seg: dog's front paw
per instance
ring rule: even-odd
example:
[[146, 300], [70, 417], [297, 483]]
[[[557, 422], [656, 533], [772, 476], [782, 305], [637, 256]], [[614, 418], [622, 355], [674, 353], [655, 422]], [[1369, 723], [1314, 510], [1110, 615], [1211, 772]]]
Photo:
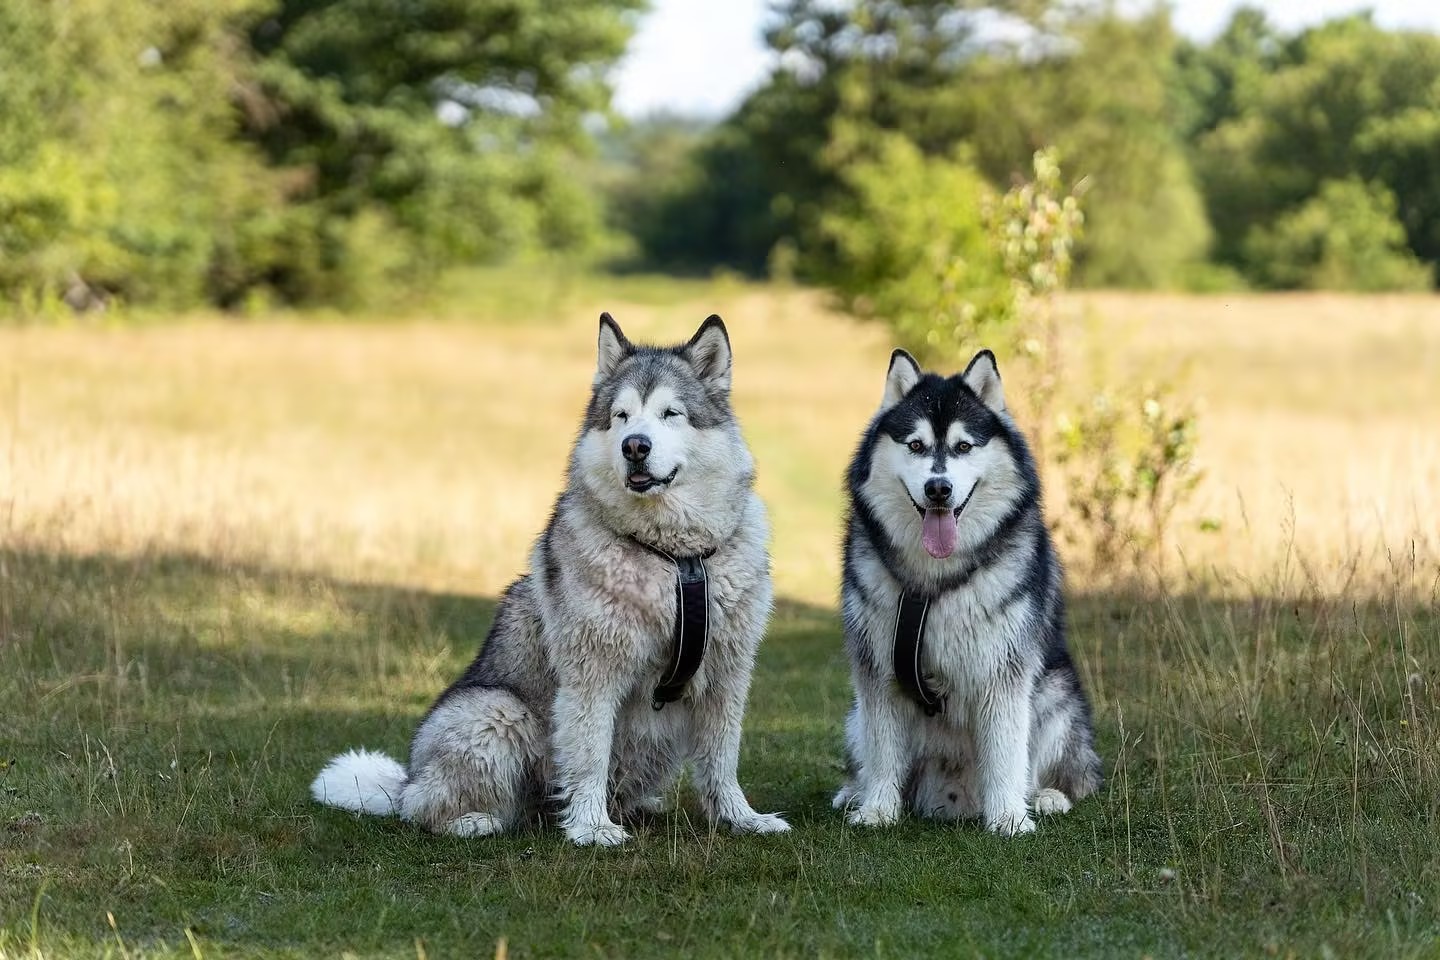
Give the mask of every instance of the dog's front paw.
[[986, 827], [989, 831], [1001, 836], [1012, 837], [1035, 832], [1036, 824], [1023, 807], [1016, 811], [1006, 812], [994, 817], [987, 818]]
[[586, 824], [567, 826], [565, 830], [567, 837], [578, 846], [600, 846], [611, 847], [621, 845], [630, 839], [630, 834], [614, 822], [602, 822], [594, 824]]
[[505, 824], [502, 819], [485, 813], [470, 812], [446, 823], [443, 828], [443, 832], [455, 837], [473, 838], [489, 836], [504, 831]]
[[1049, 815], [1062, 814], [1071, 810], [1071, 803], [1068, 797], [1061, 791], [1051, 788], [1043, 788], [1038, 791], [1034, 798], [1033, 805], [1036, 815]]
[[893, 825], [898, 822], [901, 813], [899, 804], [875, 803], [871, 802], [863, 804], [851, 811], [847, 817], [847, 821], [851, 826], [864, 827], [877, 827]]
[[753, 812], [746, 816], [735, 819], [730, 823], [732, 831], [736, 833], [763, 834], [769, 834], [789, 832], [791, 827], [779, 814], [762, 814]]

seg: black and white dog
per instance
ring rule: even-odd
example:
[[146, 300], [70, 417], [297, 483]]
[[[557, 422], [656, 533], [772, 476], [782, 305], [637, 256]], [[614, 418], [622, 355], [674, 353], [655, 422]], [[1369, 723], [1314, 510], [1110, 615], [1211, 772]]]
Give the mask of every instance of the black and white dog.
[[961, 376], [924, 374], [910, 354], [898, 349], [891, 356], [883, 400], [851, 463], [842, 591], [843, 618], [856, 698], [846, 726], [851, 775], [834, 799], [853, 825], [892, 825], [905, 805], [919, 815], [948, 819], [980, 818], [989, 830], [1010, 836], [1035, 830], [1031, 813], [1060, 813], [1099, 787], [1102, 765], [1093, 745], [1090, 709], [1066, 647], [1061, 567], [1043, 520], [1039, 479], [1030, 449], [1008, 414], [993, 353], [981, 350]]

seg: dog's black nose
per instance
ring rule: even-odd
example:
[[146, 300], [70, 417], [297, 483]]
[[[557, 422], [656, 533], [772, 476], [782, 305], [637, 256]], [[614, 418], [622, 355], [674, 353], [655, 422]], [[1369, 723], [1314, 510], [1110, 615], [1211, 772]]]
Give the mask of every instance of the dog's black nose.
[[933, 503], [943, 505], [949, 503], [953, 490], [952, 484], [945, 477], [932, 477], [926, 481], [923, 488], [926, 498]]
[[623, 439], [621, 445], [624, 458], [634, 463], [639, 463], [644, 461], [651, 449], [650, 439], [646, 435], [632, 434]]

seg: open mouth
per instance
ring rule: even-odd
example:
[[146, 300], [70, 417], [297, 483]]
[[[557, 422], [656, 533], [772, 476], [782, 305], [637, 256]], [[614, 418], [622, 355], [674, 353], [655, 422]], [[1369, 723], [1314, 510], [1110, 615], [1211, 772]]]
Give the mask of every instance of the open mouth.
[[922, 545], [931, 556], [937, 559], [944, 559], [953, 554], [958, 536], [958, 519], [972, 497], [979, 482], [978, 477], [964, 499], [955, 508], [941, 507], [928, 509], [915, 502], [907, 487], [905, 491], [922, 519]]
[[656, 477], [647, 471], [641, 470], [634, 471], [626, 476], [626, 487], [633, 492], [642, 493], [669, 485], [675, 478], [679, 470], [678, 465], [667, 477]]

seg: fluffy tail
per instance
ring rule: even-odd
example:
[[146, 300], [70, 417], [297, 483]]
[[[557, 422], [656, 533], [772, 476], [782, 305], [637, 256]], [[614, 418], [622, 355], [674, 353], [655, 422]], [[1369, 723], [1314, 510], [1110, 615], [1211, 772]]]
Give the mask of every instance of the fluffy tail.
[[320, 803], [361, 813], [392, 815], [398, 812], [401, 790], [407, 779], [405, 768], [395, 760], [383, 754], [366, 750], [352, 750], [335, 757], [323, 768], [311, 785], [311, 795]]

